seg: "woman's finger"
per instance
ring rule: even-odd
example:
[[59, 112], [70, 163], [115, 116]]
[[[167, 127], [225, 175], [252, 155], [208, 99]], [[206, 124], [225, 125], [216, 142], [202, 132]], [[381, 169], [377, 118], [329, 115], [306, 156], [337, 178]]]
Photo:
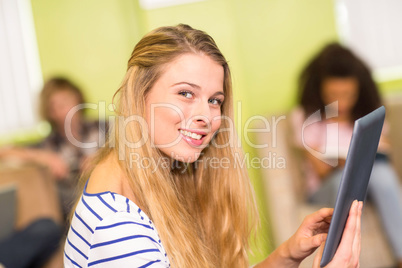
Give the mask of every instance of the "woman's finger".
[[360, 255], [361, 245], [361, 218], [362, 212], [363, 202], [359, 202], [358, 207], [358, 212], [356, 224], [356, 228], [355, 237], [353, 243], [353, 250], [354, 256], [357, 256], [357, 259]]
[[310, 215], [305, 218], [305, 223], [309, 226], [312, 224], [316, 224], [316, 223], [324, 221], [327, 222], [331, 219], [333, 213], [333, 209], [331, 208], [323, 208], [319, 210]]
[[358, 214], [358, 202], [356, 199], [352, 204], [349, 214], [349, 216], [344, 230], [338, 250], [337, 250], [336, 254], [340, 254], [342, 256], [350, 255], [352, 253], [352, 249], [356, 234], [356, 229]]
[[326, 242], [322, 243], [320, 247], [318, 249], [315, 257], [313, 262], [313, 266], [311, 267], [316, 268], [320, 268], [320, 264], [324, 248], [325, 244], [325, 243]]
[[317, 223], [314, 227], [313, 235], [315, 234], [324, 233], [328, 233], [329, 228], [330, 224], [324, 221], [322, 222]]
[[326, 240], [327, 236], [326, 232], [321, 234], [318, 234], [308, 238], [301, 240], [300, 246], [301, 250], [305, 251], [309, 251], [314, 250], [318, 247]]

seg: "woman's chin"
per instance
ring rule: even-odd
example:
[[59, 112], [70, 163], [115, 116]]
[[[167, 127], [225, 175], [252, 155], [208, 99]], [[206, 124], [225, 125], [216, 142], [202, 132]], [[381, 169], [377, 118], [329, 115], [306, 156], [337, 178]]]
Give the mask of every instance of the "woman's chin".
[[188, 154], [179, 154], [175, 155], [172, 157], [175, 161], [179, 161], [180, 162], [189, 164], [193, 163], [198, 160], [199, 156], [200, 156], [200, 152], [196, 152], [198, 153]]
[[160, 150], [160, 151], [165, 159], [166, 157], [171, 162], [177, 161], [178, 162], [190, 164], [195, 162], [196, 161], [197, 161], [201, 154], [201, 150], [195, 150], [187, 151], [189, 150], [181, 151], [176, 151], [172, 150], [170, 151]]

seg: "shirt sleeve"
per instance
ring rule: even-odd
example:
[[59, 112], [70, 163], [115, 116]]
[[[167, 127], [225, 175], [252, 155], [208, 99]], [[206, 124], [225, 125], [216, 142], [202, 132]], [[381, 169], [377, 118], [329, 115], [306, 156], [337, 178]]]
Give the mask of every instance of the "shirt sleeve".
[[125, 212], [117, 212], [107, 218], [103, 219], [94, 231], [88, 256], [88, 267], [153, 267], [169, 267], [166, 255], [160, 240], [152, 224], [143, 221], [134, 217], [130, 214]]

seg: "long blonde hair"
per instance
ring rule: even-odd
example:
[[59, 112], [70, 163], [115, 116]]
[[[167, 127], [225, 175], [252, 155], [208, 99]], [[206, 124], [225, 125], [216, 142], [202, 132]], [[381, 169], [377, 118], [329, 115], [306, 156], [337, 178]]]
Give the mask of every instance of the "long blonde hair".
[[[142, 38], [136, 46], [128, 62], [128, 69], [122, 85], [118, 91], [119, 102], [114, 130], [106, 147], [97, 155], [98, 162], [112, 153], [120, 158], [119, 164], [129, 182], [137, 203], [155, 224], [173, 267], [248, 267], [248, 239], [252, 230], [256, 225], [257, 213], [254, 197], [245, 167], [241, 166], [243, 154], [238, 146], [233, 124], [232, 86], [229, 67], [224, 57], [211, 37], [202, 31], [181, 24], [174, 27], [162, 27], [154, 30]], [[146, 129], [135, 123], [126, 126], [123, 122], [125, 118], [135, 115], [145, 118], [145, 101], [147, 94], [161, 74], [165, 65], [184, 53], [200, 53], [208, 56], [224, 68], [224, 88], [225, 100], [221, 108], [221, 112], [224, 119], [213, 141], [202, 153], [196, 162], [190, 164], [179, 163], [181, 168], [164, 167], [157, 161], [164, 156], [151, 144], [148, 138], [143, 146], [128, 146], [127, 141], [137, 141], [149, 135]], [[134, 153], [143, 156], [149, 168], [132, 167], [129, 156]], [[207, 161], [213, 159], [225, 159], [226, 167], [213, 168]]]

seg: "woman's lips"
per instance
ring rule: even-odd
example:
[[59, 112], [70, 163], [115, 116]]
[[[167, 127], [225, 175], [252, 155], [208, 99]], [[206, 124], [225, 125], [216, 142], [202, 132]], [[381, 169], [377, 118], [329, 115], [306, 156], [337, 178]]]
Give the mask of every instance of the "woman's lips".
[[198, 146], [202, 145], [203, 142], [207, 134], [206, 132], [194, 130], [189, 131], [191, 130], [180, 129], [179, 131], [184, 140], [188, 142], [190, 145], [199, 147]]

